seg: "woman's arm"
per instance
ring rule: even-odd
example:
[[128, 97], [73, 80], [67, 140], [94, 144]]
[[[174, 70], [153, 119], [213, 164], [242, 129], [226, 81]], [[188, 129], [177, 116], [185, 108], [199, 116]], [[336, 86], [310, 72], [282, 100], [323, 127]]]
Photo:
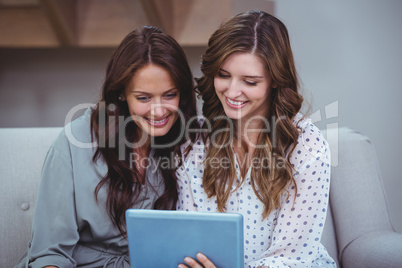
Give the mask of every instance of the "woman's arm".
[[275, 224], [271, 239], [271, 244], [268, 250], [264, 252], [259, 260], [248, 263], [248, 267], [256, 267], [260, 266], [275, 267], [310, 267], [315, 266], [334, 267], [335, 263], [329, 255], [324, 247], [320, 242], [325, 222], [329, 198], [330, 176], [330, 151], [327, 143], [317, 128], [311, 125], [305, 128], [291, 157], [291, 162], [294, 166], [296, 171], [294, 175], [297, 187], [297, 195], [294, 187], [288, 187], [289, 196], [286, 200], [287, 195], [283, 195], [280, 209]]
[[28, 253], [29, 263], [29, 267], [42, 267], [46, 266], [69, 267], [74, 267], [76, 264], [72, 256], [74, 248], [79, 238], [76, 216], [74, 193], [73, 171], [68, 140], [62, 133], [48, 152], [43, 166], [40, 185], [37, 199], [32, 232], [32, 239]]

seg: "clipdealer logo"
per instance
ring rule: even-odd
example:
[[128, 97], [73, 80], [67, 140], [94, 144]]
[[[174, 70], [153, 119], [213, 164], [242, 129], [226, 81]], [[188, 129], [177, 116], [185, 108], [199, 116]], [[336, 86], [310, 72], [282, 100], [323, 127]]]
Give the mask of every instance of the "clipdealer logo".
[[[339, 105], [338, 101], [335, 101], [325, 106], [323, 112], [321, 109], [311, 114], [309, 117], [313, 123], [317, 125], [322, 131], [324, 136], [329, 144], [331, 155], [331, 166], [335, 167], [338, 166], [339, 142], [339, 126], [338, 122], [334, 122], [334, 118], [338, 118], [339, 114]], [[80, 148], [92, 148], [105, 145], [105, 141], [101, 139], [99, 142], [86, 142], [80, 141], [75, 137], [70, 124], [77, 112], [81, 110], [96, 106], [96, 104], [88, 103], [84, 103], [75, 106], [70, 110], [66, 116], [65, 123], [65, 132], [67, 137], [72, 144]], [[142, 144], [143, 143], [139, 142], [132, 144], [127, 141], [118, 145], [125, 147], [119, 150], [119, 159], [123, 159], [125, 156], [124, 151], [126, 145], [133, 148]], [[273, 118], [271, 122], [265, 122], [266, 120], [264, 117], [266, 130], [267, 132], [276, 131], [275, 126], [281, 118], [277, 119]], [[105, 108], [111, 111], [115, 110], [113, 103], [106, 108], [104, 103], [101, 103], [102, 111], [100, 121], [100, 125], [104, 124], [106, 115]], [[128, 122], [132, 118], [126, 119], [122, 117], [116, 122], [118, 126], [124, 129]], [[190, 126], [185, 126], [185, 127], [178, 136], [179, 140], [183, 135], [187, 135], [194, 130], [190, 129], [186, 129]], [[305, 145], [312, 156], [316, 157], [322, 153], [311, 148]], [[232, 135], [234, 132], [233, 125], [230, 125], [229, 129], [224, 129], [220, 131], [229, 131]], [[180, 120], [184, 120], [184, 115], [178, 109]], [[115, 141], [112, 136], [108, 138], [114, 140], [109, 140], [109, 144], [113, 145]], [[198, 120], [201, 119], [197, 117], [190, 120]], [[216, 146], [225, 146], [221, 144], [213, 144]], [[322, 159], [323, 162], [327, 161], [326, 159]], [[321, 126], [325, 123], [325, 128]], [[273, 141], [273, 145], [275, 146], [275, 141]], [[198, 145], [194, 144], [192, 145], [196, 147]], [[257, 149], [259, 145], [255, 145]], [[124, 137], [121, 137], [124, 141]]]

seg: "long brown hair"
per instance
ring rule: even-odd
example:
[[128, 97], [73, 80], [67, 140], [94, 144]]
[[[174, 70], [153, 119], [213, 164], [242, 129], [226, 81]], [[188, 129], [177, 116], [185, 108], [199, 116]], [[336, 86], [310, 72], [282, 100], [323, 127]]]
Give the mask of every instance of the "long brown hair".
[[[187, 140], [185, 134], [178, 139], [179, 134], [183, 134], [184, 127], [190, 119], [196, 116], [196, 107], [193, 89], [193, 78], [184, 52], [177, 42], [171, 37], [161, 32], [158, 28], [146, 26], [144, 28], [133, 31], [127, 35], [115, 50], [107, 66], [106, 75], [102, 90], [101, 99], [91, 116], [91, 123], [92, 139], [98, 141], [98, 146], [94, 154], [93, 163], [102, 157], [108, 168], [106, 176], [100, 181], [95, 190], [96, 199], [102, 186], [107, 186], [107, 209], [112, 222], [117, 226], [121, 233], [125, 236], [125, 211], [134, 205], [142, 189], [141, 184], [144, 175], [134, 165], [130, 165], [130, 154], [137, 149], [128, 146], [139, 139], [140, 130], [130, 118], [127, 102], [119, 100], [130, 80], [136, 71], [150, 63], [157, 64], [169, 72], [180, 94], [179, 109], [184, 116], [180, 116], [166, 135], [161, 137], [151, 137], [158, 148], [154, 148], [155, 158], [165, 160], [162, 162], [157, 160], [159, 170], [162, 174], [165, 186], [165, 192], [155, 202], [154, 209], [174, 209], [178, 197], [176, 183], [174, 156], [180, 154], [179, 146]], [[119, 123], [123, 119], [129, 122], [122, 127]], [[189, 137], [194, 140], [194, 136]]]
[[[196, 79], [198, 92], [204, 101], [203, 112], [206, 121], [212, 124], [212, 130], [205, 138], [206, 143], [212, 136], [217, 144], [231, 144], [231, 134], [220, 130], [230, 128], [229, 123], [221, 103], [215, 92], [214, 83], [214, 78], [218, 73], [221, 66], [228, 57], [234, 53], [250, 53], [259, 57], [265, 65], [272, 79], [272, 83], [278, 86], [270, 90], [269, 104], [270, 110], [266, 117], [269, 123], [273, 117], [275, 130], [260, 134], [258, 144], [264, 144], [263, 148], [256, 148], [253, 156], [263, 160], [262, 164], [258, 168], [252, 167], [250, 178], [254, 192], [264, 205], [263, 219], [272, 211], [280, 206], [281, 197], [286, 191], [286, 187], [291, 184], [295, 185], [292, 167], [289, 160], [291, 154], [295, 147], [299, 133], [293, 122], [302, 105], [303, 99], [298, 92], [299, 85], [288, 33], [284, 24], [273, 16], [261, 11], [251, 11], [236, 15], [225, 23], [213, 33], [209, 40], [207, 50], [203, 56], [201, 65], [202, 77]], [[231, 146], [214, 146], [210, 143], [206, 153], [205, 169], [203, 176], [203, 184], [205, 191], [209, 197], [216, 196], [219, 211], [224, 211], [226, 203], [231, 192], [231, 186], [235, 181], [236, 176], [235, 161]], [[231, 165], [217, 169], [208, 164], [208, 159], [217, 159], [230, 159]]]

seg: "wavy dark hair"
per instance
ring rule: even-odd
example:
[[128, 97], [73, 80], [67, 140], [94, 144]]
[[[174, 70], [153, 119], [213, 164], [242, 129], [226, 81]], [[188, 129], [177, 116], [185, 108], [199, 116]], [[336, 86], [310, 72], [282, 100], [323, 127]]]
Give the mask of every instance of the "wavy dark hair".
[[[220, 130], [230, 128], [222, 105], [215, 91], [214, 80], [224, 62], [234, 53], [249, 53], [257, 56], [262, 60], [276, 87], [270, 90], [269, 103], [269, 113], [265, 116], [269, 123], [272, 118], [276, 118], [275, 131], [259, 135], [258, 144], [265, 144], [264, 148], [256, 148], [252, 156], [261, 159], [273, 159], [268, 163], [258, 168], [252, 168], [250, 177], [254, 192], [264, 205], [263, 218], [267, 217], [271, 211], [280, 206], [280, 199], [289, 184], [295, 185], [292, 168], [289, 158], [296, 145], [299, 132], [293, 121], [302, 106], [303, 98], [298, 92], [299, 84], [287, 30], [284, 24], [274, 16], [261, 11], [250, 11], [234, 16], [213, 33], [209, 40], [207, 49], [203, 56], [201, 65], [202, 77], [196, 79], [198, 92], [204, 101], [203, 112], [206, 121], [212, 123], [212, 131], [204, 137], [206, 143], [212, 136], [218, 144], [231, 144], [231, 134]], [[232, 188], [226, 186], [234, 184], [236, 177], [235, 160], [231, 146], [215, 146], [211, 144], [207, 149], [203, 183], [204, 189], [209, 197], [216, 196], [219, 211], [224, 211]], [[208, 164], [208, 159], [230, 159], [231, 165], [217, 169]], [[284, 163], [284, 167], [276, 168], [273, 163]]]
[[[101, 99], [91, 115], [91, 123], [92, 139], [97, 141], [98, 145], [93, 157], [93, 162], [97, 161], [101, 156], [106, 163], [108, 168], [106, 176], [102, 178], [95, 190], [95, 195], [98, 201], [98, 193], [102, 187], [107, 187], [107, 210], [112, 221], [118, 228], [122, 234], [126, 236], [125, 219], [125, 211], [133, 206], [141, 192], [144, 175], [139, 172], [135, 165], [130, 166], [130, 153], [138, 149], [128, 145], [138, 140], [141, 131], [138, 127], [130, 118], [127, 102], [119, 100], [136, 71], [150, 63], [158, 65], [168, 71], [180, 93], [179, 109], [182, 113], [167, 134], [161, 137], [152, 137], [153, 143], [159, 145], [154, 150], [156, 159], [164, 159], [164, 162], [157, 160], [159, 170], [162, 174], [165, 186], [165, 191], [156, 201], [153, 208], [162, 210], [174, 209], [178, 197], [176, 183], [174, 156], [180, 156], [180, 145], [186, 141], [186, 135], [181, 135], [189, 119], [196, 116], [196, 108], [193, 78], [184, 52], [180, 46], [174, 39], [155, 27], [146, 26], [129, 33], [115, 50], [107, 66], [106, 75], [102, 90]], [[117, 123], [122, 117], [129, 122], [122, 128]], [[189, 138], [194, 141], [194, 135]], [[168, 165], [165, 160], [169, 161]]]

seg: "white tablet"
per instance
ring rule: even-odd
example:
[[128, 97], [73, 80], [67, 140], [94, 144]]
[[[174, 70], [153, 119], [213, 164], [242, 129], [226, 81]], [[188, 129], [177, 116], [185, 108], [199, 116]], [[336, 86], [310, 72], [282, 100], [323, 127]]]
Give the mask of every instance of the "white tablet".
[[184, 258], [188, 256], [196, 259], [196, 254], [200, 252], [206, 255], [218, 268], [239, 268], [244, 266], [243, 223], [243, 218], [241, 214], [231, 213], [198, 212], [176, 211], [146, 210], [144, 209], [128, 209], [126, 213], [127, 234], [128, 238], [130, 258], [132, 268], [157, 267], [177, 267], [179, 263], [184, 263]]

